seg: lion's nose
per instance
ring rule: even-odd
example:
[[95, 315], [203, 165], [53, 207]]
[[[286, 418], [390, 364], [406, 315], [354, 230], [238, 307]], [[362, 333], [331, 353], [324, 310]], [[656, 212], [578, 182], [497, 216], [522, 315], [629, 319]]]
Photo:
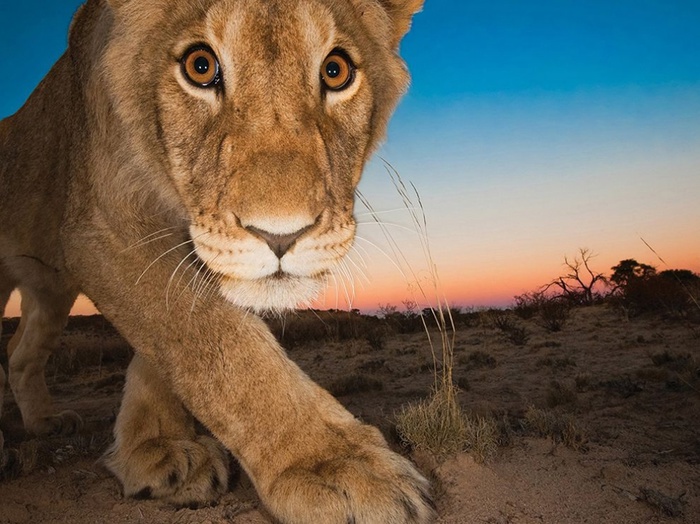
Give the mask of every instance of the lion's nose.
[[264, 240], [279, 259], [281, 259], [290, 248], [294, 245], [296, 241], [310, 229], [314, 226], [312, 224], [302, 228], [293, 233], [280, 235], [271, 233], [253, 226], [246, 227], [247, 230]]

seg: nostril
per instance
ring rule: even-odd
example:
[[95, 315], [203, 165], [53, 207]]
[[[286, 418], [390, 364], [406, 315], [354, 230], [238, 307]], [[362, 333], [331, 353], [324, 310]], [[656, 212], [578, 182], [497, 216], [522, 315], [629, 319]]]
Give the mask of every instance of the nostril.
[[303, 234], [313, 227], [313, 224], [300, 229], [293, 233], [281, 235], [271, 233], [253, 226], [246, 227], [246, 230], [261, 238], [265, 241], [276, 256], [281, 259], [285, 254]]

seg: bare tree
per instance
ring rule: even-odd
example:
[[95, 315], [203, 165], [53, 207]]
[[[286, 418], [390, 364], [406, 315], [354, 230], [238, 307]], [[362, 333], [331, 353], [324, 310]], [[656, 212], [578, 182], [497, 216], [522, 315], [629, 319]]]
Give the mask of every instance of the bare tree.
[[559, 288], [559, 296], [575, 304], [588, 305], [593, 305], [599, 296], [595, 287], [608, 286], [608, 279], [601, 273], [596, 272], [592, 269], [590, 264], [591, 260], [595, 255], [587, 248], [580, 248], [578, 255], [571, 260], [565, 256], [564, 261], [564, 266], [567, 271], [565, 275], [560, 276], [545, 286], [542, 291], [546, 292], [552, 288]]

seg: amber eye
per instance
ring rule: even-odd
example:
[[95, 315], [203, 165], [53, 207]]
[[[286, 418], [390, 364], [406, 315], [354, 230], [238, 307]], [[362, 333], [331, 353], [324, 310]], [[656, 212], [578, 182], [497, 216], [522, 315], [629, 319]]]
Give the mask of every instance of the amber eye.
[[355, 75], [355, 67], [345, 52], [336, 49], [329, 54], [324, 61], [321, 67], [321, 78], [325, 87], [330, 90], [338, 91], [348, 87], [354, 79]]
[[196, 46], [191, 48], [186, 52], [181, 61], [183, 74], [189, 81], [199, 87], [210, 87], [218, 84], [220, 80], [220, 67], [218, 61], [212, 50], [205, 46]]

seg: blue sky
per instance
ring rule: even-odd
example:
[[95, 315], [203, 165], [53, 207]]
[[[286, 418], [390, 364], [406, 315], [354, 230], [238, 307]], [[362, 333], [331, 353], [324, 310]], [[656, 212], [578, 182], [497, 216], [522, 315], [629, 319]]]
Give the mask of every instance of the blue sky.
[[[644, 236], [672, 267], [700, 268], [700, 1], [584, 1], [463, 1], [427, 0], [401, 50], [413, 74], [412, 86], [393, 119], [386, 143], [379, 154], [394, 165], [405, 179], [416, 183], [426, 208], [434, 254], [443, 276], [447, 296], [461, 304], [505, 303], [516, 294], [557, 276], [564, 255], [573, 255], [580, 246], [598, 252], [598, 269], [604, 271], [624, 257], [661, 265], [639, 239]], [[67, 27], [78, 1], [69, 0], [2, 2], [0, 13], [0, 117], [14, 113], [65, 48]], [[366, 308], [379, 301], [397, 303], [406, 292], [406, 281], [384, 254], [386, 242], [372, 225], [362, 226], [358, 243], [357, 265], [367, 264], [366, 279], [359, 277], [356, 302]], [[380, 211], [415, 266], [423, 264], [414, 236], [401, 228], [410, 223], [396, 195], [378, 161], [370, 163], [360, 189]]]

